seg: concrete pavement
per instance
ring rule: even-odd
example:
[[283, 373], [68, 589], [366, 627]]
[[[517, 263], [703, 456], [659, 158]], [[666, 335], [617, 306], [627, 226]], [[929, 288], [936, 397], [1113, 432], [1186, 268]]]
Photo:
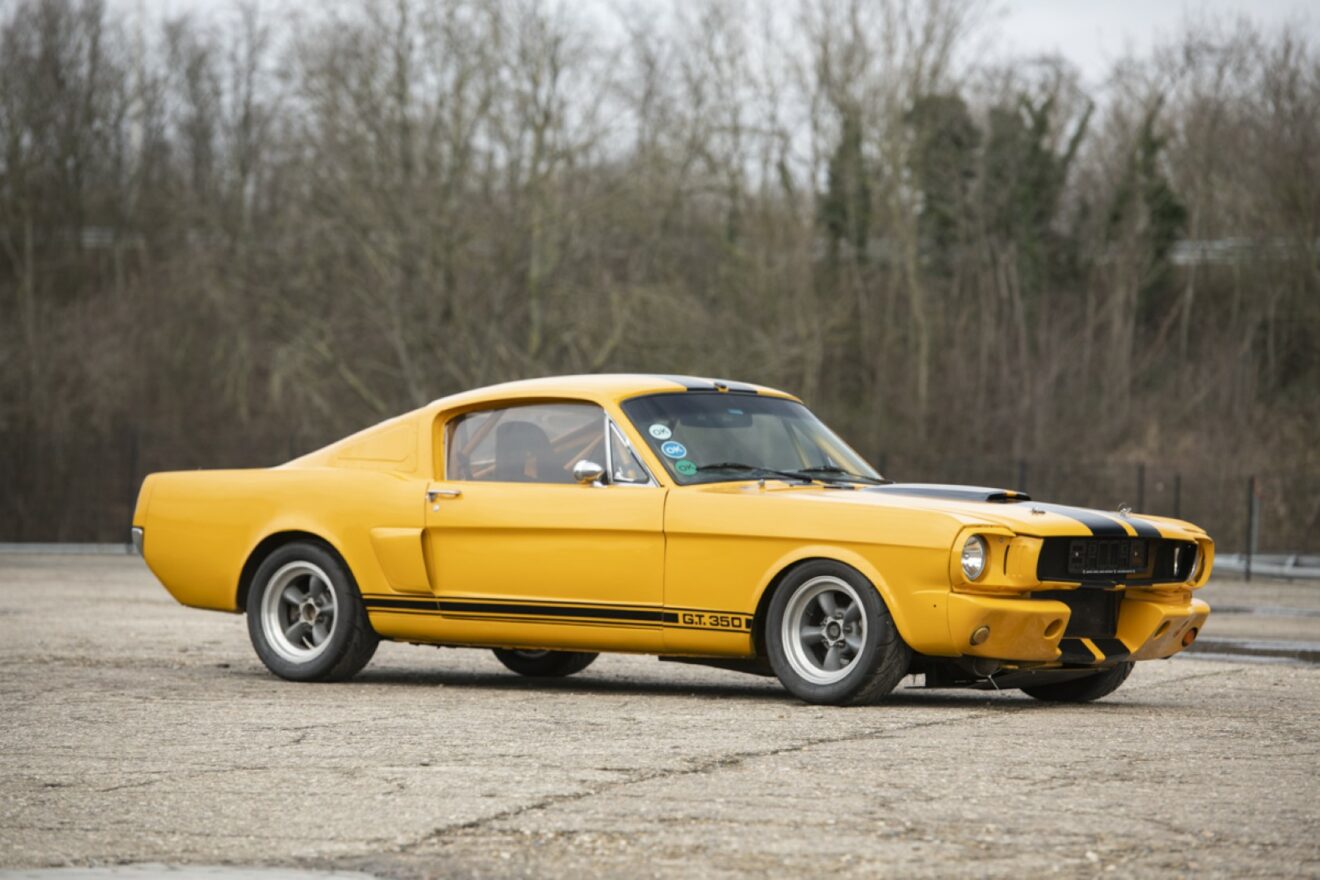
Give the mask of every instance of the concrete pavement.
[[1316, 876], [1320, 871], [1320, 667], [1182, 659], [1140, 664], [1127, 684], [1103, 703], [1079, 707], [1042, 705], [1017, 693], [903, 691], [879, 707], [832, 709], [800, 705], [769, 680], [634, 657], [605, 656], [580, 676], [552, 683], [519, 679], [484, 652], [385, 645], [358, 680], [336, 685], [293, 685], [268, 676], [251, 651], [242, 618], [178, 607], [134, 557], [3, 557], [0, 570], [0, 868], [141, 863], [340, 869], [402, 877], [743, 877], [767, 874], [869, 876]]

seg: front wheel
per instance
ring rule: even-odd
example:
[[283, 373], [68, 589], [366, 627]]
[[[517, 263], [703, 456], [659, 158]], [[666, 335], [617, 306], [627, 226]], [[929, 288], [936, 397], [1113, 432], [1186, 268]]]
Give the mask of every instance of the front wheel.
[[1111, 694], [1121, 686], [1130, 674], [1134, 665], [1133, 661], [1124, 661], [1109, 669], [1085, 677], [1049, 684], [1045, 684], [1022, 688], [1023, 692], [1036, 699], [1049, 702], [1068, 702], [1077, 703], [1094, 701]]
[[249, 635], [258, 656], [271, 672], [282, 678], [297, 681], [343, 681], [355, 675], [372, 658], [380, 640], [370, 625], [355, 583], [346, 568], [326, 548], [308, 541], [283, 545], [269, 555], [258, 568], [249, 591], [246, 606]]
[[598, 657], [596, 653], [536, 650], [493, 649], [493, 653], [500, 662], [509, 669], [521, 675], [531, 677], [564, 677], [584, 670]]
[[911, 650], [902, 639], [889, 612], [875, 587], [857, 571], [840, 563], [821, 561], [804, 564], [789, 574], [772, 595], [766, 623], [766, 643], [771, 666], [787, 690], [807, 702], [821, 704], [860, 704], [878, 701], [895, 687], [911, 666]]

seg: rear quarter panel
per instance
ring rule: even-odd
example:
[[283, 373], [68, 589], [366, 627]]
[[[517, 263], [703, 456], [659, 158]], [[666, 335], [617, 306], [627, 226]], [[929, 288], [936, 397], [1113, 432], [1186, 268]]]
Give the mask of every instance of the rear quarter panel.
[[344, 558], [363, 592], [386, 592], [391, 588], [372, 543], [371, 529], [386, 530], [392, 535], [415, 530], [420, 561], [425, 481], [390, 472], [330, 467], [302, 467], [252, 470], [153, 473], [143, 485], [134, 524], [144, 529], [144, 559], [154, 574], [180, 603], [194, 607], [237, 612], [238, 585], [244, 564], [263, 539], [282, 532], [306, 532], [325, 540]]

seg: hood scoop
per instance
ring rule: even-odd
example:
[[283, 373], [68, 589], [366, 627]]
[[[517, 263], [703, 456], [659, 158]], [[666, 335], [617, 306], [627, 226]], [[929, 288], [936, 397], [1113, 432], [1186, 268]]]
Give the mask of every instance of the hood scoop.
[[1032, 500], [1029, 495], [1019, 491], [995, 488], [944, 484], [916, 483], [894, 483], [886, 485], [868, 488], [864, 491], [938, 498], [953, 500], [998, 503], [1012, 503]]

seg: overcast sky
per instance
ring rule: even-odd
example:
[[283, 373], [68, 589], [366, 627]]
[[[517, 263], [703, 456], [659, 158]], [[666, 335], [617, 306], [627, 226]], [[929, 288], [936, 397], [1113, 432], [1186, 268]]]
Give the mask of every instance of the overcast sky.
[[1130, 51], [1142, 55], [1153, 43], [1178, 31], [1185, 20], [1197, 21], [1205, 17], [1233, 19], [1244, 15], [1269, 29], [1294, 22], [1314, 36], [1320, 28], [1320, 2], [1313, 0], [1136, 0], [999, 0], [992, 21], [1000, 31], [1002, 50], [1011, 55], [1061, 54], [1078, 67], [1087, 82], [1094, 85], [1104, 79], [1113, 61]]
[[[987, 31], [982, 35], [990, 53], [1007, 56], [1060, 54], [1077, 66], [1088, 85], [1101, 84], [1115, 60], [1130, 52], [1143, 55], [1154, 43], [1175, 34], [1186, 20], [1249, 18], [1269, 29], [1293, 24], [1320, 40], [1320, 0], [989, 0]], [[148, 19], [185, 12], [212, 11], [224, 5], [224, 0], [117, 0], [124, 9], [145, 13]], [[353, 2], [349, 0], [258, 0], [259, 8], [272, 14], [312, 11], [327, 2]], [[610, 7], [610, 0], [586, 0], [591, 6]], [[659, 5], [667, 6], [684, 0], [652, 0]]]

